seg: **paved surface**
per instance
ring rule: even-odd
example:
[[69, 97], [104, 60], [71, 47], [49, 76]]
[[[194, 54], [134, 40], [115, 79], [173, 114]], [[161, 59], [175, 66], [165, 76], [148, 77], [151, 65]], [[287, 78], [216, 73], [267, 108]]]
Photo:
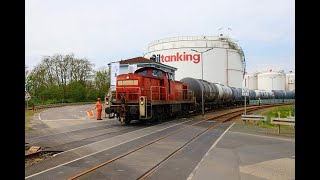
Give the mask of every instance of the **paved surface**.
[[[156, 139], [161, 135], [169, 133], [181, 126], [186, 126], [181, 122], [189, 121], [185, 118], [140, 129], [126, 126], [121, 127], [103, 128], [119, 121], [106, 119], [98, 122], [95, 118], [90, 119], [86, 113], [88, 109], [93, 109], [95, 105], [84, 105], [55, 108], [46, 110], [35, 116], [34, 122], [34, 130], [26, 133], [26, 138], [31, 141], [38, 142], [48, 140], [52, 142], [58, 137], [56, 145], [65, 142], [70, 143], [66, 146], [58, 146], [66, 152], [60, 153], [53, 158], [26, 168], [25, 173], [26, 179], [45, 179], [54, 177], [56, 179], [65, 179], [76, 173], [87, 168], [128, 151], [133, 148]], [[245, 132], [239, 132], [239, 126], [234, 127], [227, 131], [231, 123], [226, 123], [202, 136], [196, 141], [188, 146], [161, 166], [149, 179], [272, 179], [294, 179], [295, 168], [294, 163], [295, 142], [293, 138], [289, 139], [249, 134]], [[182, 139], [187, 138], [199, 130], [195, 128], [186, 133], [175, 136], [168, 140], [157, 143], [142, 151], [139, 151], [128, 157], [100, 170], [82, 177], [81, 179], [111, 179], [117, 177], [124, 179], [138, 176], [163, 159], [173, 148], [177, 148], [183, 144]], [[80, 130], [85, 134], [74, 136]], [[92, 139], [81, 140], [92, 135]], [[134, 176], [121, 176], [129, 173]], [[109, 133], [119, 133], [119, 134], [110, 135]], [[63, 134], [68, 135], [64, 140]], [[76, 140], [79, 144], [72, 144]], [[114, 172], [111, 176], [107, 172]]]
[[[153, 126], [113, 137], [103, 140], [99, 141], [74, 149], [59, 154], [53, 158], [35, 165], [25, 168], [25, 176], [28, 176], [33, 179], [42, 178], [46, 178], [52, 176], [54, 173], [57, 179], [65, 179], [68, 174], [73, 172], [78, 172], [92, 166], [92, 164], [97, 164], [101, 163], [106, 160], [121, 154], [139, 146], [155, 139], [159, 138], [160, 134], [166, 134], [171, 132], [175, 130], [180, 126], [186, 126], [183, 124], [178, 124], [183, 122], [187, 120], [182, 119], [180, 120], [174, 121]], [[68, 167], [75, 166], [81, 165], [84, 169], [74, 168], [71, 172]], [[36, 173], [40, 173], [37, 176]], [[34, 176], [29, 176], [31, 175], [36, 175]]]
[[235, 132], [230, 129], [217, 144], [217, 145], [210, 150], [189, 177], [188, 179], [200, 180], [224, 179], [224, 180], [247, 179], [251, 180], [268, 179], [295, 179], [295, 140], [291, 139], [265, 136], [243, 133]]
[[88, 104], [86, 105], [82, 105], [70, 106], [51, 108], [43, 110], [39, 110], [38, 113], [33, 114], [33, 118], [30, 123], [32, 130], [26, 131], [25, 135], [27, 140], [29, 138], [42, 136], [56, 133], [60, 133], [77, 130], [85, 128], [88, 128], [105, 124], [104, 120], [115, 122], [120, 122], [115, 119], [111, 119], [105, 118], [104, 112], [102, 112], [102, 121], [98, 121], [95, 116], [91, 118], [88, 116], [87, 112], [89, 109], [94, 110], [94, 104]]
[[[177, 154], [171, 158], [162, 165], [157, 171], [150, 175], [147, 179], [158, 180], [156, 179], [177, 180], [186, 180], [209, 149], [230, 126], [233, 122], [227, 122], [222, 124], [217, 125], [215, 128], [211, 129], [199, 137], [183, 149]], [[209, 179], [212, 179], [212, 175]]]
[[[61, 127], [76, 124], [88, 123], [91, 120], [96, 120], [96, 112], [94, 108], [94, 104], [86, 104], [88, 105], [73, 106], [69, 106], [53, 108], [47, 109], [38, 114], [38, 119], [45, 123], [48, 127], [53, 128]], [[90, 118], [87, 113], [88, 110], [93, 110], [94, 112], [94, 117]], [[102, 115], [103, 119], [104, 117], [104, 112]]]

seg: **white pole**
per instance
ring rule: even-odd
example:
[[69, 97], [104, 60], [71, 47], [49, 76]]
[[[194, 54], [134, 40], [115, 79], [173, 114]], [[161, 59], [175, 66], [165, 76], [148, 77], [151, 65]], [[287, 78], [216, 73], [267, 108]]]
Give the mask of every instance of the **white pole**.
[[[207, 52], [213, 49], [214, 48], [209, 48], [211, 49], [208, 49], [205, 51], [200, 52], [196, 50], [192, 49], [191, 50], [191, 51], [195, 51], [196, 52], [201, 53], [201, 57], [200, 58], [201, 62], [201, 66], [202, 78], [202, 83], [203, 81], [203, 57], [202, 57], [204, 52]], [[203, 93], [204, 89], [202, 87], [201, 93], [202, 91], [202, 116], [204, 116], [204, 102]]]
[[[202, 116], [204, 116], [204, 104], [203, 91], [204, 91], [203, 88], [205, 87], [202, 87]], [[201, 62], [202, 76], [202, 84], [203, 82], [203, 59], [202, 55], [203, 57], [203, 52], [201, 52]]]
[[244, 95], [245, 95], [245, 101], [244, 108], [245, 106], [244, 111], [244, 115], [246, 115], [246, 91]]

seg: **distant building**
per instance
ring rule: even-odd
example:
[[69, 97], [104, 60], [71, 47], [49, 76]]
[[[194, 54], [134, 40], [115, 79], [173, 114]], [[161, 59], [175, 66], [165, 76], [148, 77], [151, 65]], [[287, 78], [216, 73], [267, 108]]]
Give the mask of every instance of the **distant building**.
[[272, 70], [268, 70], [270, 71], [257, 72], [246, 74], [244, 80], [244, 87], [255, 90], [259, 89], [260, 90], [270, 90], [268, 91], [275, 90], [280, 90], [293, 91], [295, 88], [295, 73], [291, 71], [289, 73], [285, 73], [284, 70], [274, 71]]

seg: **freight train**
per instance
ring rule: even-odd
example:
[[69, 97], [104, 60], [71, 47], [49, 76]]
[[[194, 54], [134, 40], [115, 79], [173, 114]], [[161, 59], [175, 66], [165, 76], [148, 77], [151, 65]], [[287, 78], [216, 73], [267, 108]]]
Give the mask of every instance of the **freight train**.
[[[106, 108], [105, 111], [111, 119], [115, 117], [121, 122], [128, 124], [133, 120], [139, 120], [144, 122], [165, 119], [174, 116], [201, 111], [202, 89], [203, 91], [204, 106], [205, 110], [211, 109], [223, 106], [239, 105], [244, 104], [244, 99], [242, 95], [242, 89], [228, 86], [217, 83], [213, 83], [202, 80], [189, 77], [184, 78], [179, 81], [174, 80], [173, 76], [171, 73], [155, 67], [144, 67], [135, 71], [134, 73], [118, 75], [116, 82], [116, 88], [115, 95], [105, 97]], [[272, 91], [256, 90], [249, 90], [249, 95], [248, 99], [268, 99], [272, 98], [281, 99], [294, 99], [294, 92], [276, 90]]]

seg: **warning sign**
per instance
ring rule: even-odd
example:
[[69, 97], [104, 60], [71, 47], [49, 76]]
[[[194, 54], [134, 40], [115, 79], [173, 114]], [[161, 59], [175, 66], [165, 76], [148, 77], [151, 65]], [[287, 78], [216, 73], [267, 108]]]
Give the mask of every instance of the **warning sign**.
[[26, 100], [30, 100], [31, 98], [30, 94], [26, 91], [25, 92], [25, 98]]
[[94, 116], [93, 110], [88, 110], [87, 113], [90, 119], [91, 118]]

